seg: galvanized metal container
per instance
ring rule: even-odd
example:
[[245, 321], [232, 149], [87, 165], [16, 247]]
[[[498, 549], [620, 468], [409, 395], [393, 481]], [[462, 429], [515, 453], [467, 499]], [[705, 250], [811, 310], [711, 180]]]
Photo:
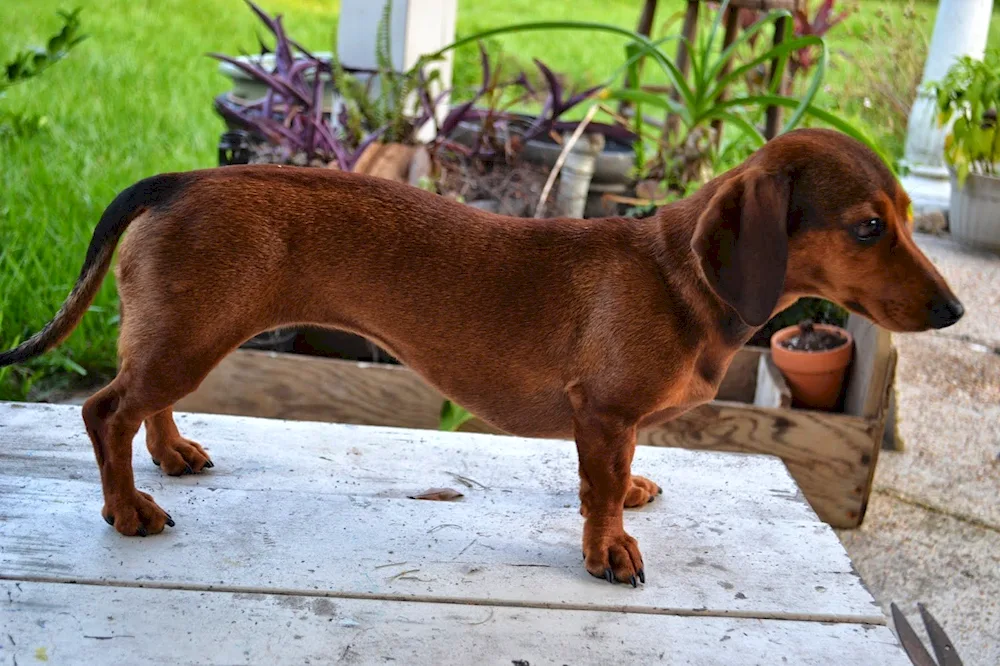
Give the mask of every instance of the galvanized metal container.
[[950, 169], [951, 181], [951, 188], [949, 218], [949, 227], [952, 238], [965, 244], [1000, 251], [1000, 178], [973, 173], [969, 174], [963, 186], [959, 186], [955, 172]]

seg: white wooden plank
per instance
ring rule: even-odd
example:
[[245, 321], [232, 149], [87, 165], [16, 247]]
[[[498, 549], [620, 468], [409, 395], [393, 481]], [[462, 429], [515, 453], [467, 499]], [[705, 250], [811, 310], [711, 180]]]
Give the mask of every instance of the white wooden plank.
[[[639, 589], [603, 584], [586, 574], [579, 555], [582, 520], [577, 511], [575, 449], [571, 443], [461, 434], [441, 434], [201, 415], [181, 420], [184, 433], [205, 443], [220, 466], [203, 476], [168, 479], [140, 454], [136, 481], [176, 518], [177, 527], [147, 540], [123, 538], [102, 523], [96, 468], [75, 408], [2, 406], [0, 414], [0, 577], [40, 580], [79, 580], [172, 587], [324, 592], [333, 595], [453, 600], [527, 606], [610, 609], [649, 613], [707, 613], [753, 617], [835, 619], [884, 624], [884, 617], [860, 582], [835, 534], [802, 501], [782, 464], [768, 457], [641, 447], [635, 465], [666, 488], [661, 500], [627, 515], [627, 529], [640, 540], [649, 582]], [[467, 497], [452, 503], [407, 500], [405, 495], [441, 484], [458, 487]], [[461, 487], [447, 472], [457, 472], [487, 487]]]
[[[578, 493], [576, 448], [568, 442], [461, 433], [438, 433], [430, 431], [199, 414], [177, 414], [177, 421], [182, 434], [203, 444], [218, 467], [202, 475], [168, 480], [179, 483], [246, 490], [310, 490], [358, 495], [386, 495], [388, 488], [400, 488], [396, 496], [433, 486], [451, 486], [467, 490], [453, 475], [465, 476], [475, 488], [526, 493]], [[781, 462], [771, 456], [692, 451], [674, 448], [639, 447], [632, 470], [651, 478], [679, 498], [694, 492], [713, 498], [702, 509], [704, 516], [732, 514], [731, 498], [715, 498], [720, 494], [740, 497], [739, 514], [778, 519], [815, 521], [815, 515]], [[0, 402], [0, 454], [6, 462], [0, 474], [16, 475], [26, 465], [32, 478], [91, 479], [98, 477], [92, 448], [84, 430], [78, 407]], [[144, 447], [144, 433], [141, 429], [134, 442], [136, 474], [159, 481], [165, 479], [152, 464]]]
[[30, 664], [41, 654], [52, 664], [297, 664], [322, 663], [435, 665], [458, 664], [643, 664], [662, 663], [703, 666], [768, 665], [909, 666], [891, 631], [884, 626], [708, 617], [653, 616], [589, 611], [569, 611], [280, 595], [117, 588], [78, 585], [0, 582], [0, 663]]

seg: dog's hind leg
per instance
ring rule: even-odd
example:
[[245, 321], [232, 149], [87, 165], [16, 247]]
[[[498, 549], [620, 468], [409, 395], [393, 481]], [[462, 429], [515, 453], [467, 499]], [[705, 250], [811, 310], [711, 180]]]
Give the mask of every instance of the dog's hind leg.
[[640, 507], [652, 502], [658, 495], [662, 495], [663, 491], [656, 483], [644, 477], [632, 475], [630, 478], [631, 482], [630, 488], [626, 495], [624, 503], [625, 508], [633, 508]]
[[[100, 470], [105, 502], [102, 514], [124, 536], [155, 534], [173, 523], [169, 515], [154, 502], [151, 496], [135, 489], [132, 464], [132, 441], [143, 420], [151, 425], [152, 438], [151, 453], [162, 455], [173, 467], [180, 463], [169, 455], [184, 459], [179, 443], [182, 439], [173, 423], [171, 408], [174, 403], [195, 389], [218, 362], [246, 338], [233, 330], [221, 335], [192, 330], [192, 320], [173, 313], [170, 317], [130, 317], [123, 322], [119, 344], [121, 360], [120, 369], [114, 381], [84, 403], [83, 414]], [[209, 461], [206, 456], [195, 461], [201, 469]], [[177, 322], [176, 326], [164, 325], [168, 321]]]
[[200, 444], [185, 438], [180, 434], [173, 418], [173, 408], [166, 408], [145, 420], [146, 436], [146, 444], [153, 461], [158, 466], [167, 474], [173, 476], [195, 473], [215, 466], [208, 454]]
[[155, 503], [151, 496], [135, 489], [132, 464], [132, 441], [142, 421], [143, 413], [141, 402], [134, 399], [127, 377], [120, 373], [110, 384], [86, 401], [83, 407], [83, 419], [92, 442], [100, 473], [104, 498], [103, 517], [121, 533], [128, 536], [144, 536], [162, 531], [165, 525], [174, 525], [171, 517]]

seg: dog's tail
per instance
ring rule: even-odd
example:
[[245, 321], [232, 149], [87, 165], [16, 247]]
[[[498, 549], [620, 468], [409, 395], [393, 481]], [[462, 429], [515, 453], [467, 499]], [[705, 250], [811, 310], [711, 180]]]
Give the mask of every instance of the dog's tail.
[[186, 179], [184, 174], [170, 173], [143, 179], [121, 192], [106, 209], [94, 231], [81, 272], [71, 292], [54, 318], [37, 333], [12, 350], [0, 353], [0, 367], [21, 363], [49, 351], [67, 338], [80, 321], [96, 295], [111, 263], [118, 241], [131, 222], [148, 209], [169, 203], [181, 188]]

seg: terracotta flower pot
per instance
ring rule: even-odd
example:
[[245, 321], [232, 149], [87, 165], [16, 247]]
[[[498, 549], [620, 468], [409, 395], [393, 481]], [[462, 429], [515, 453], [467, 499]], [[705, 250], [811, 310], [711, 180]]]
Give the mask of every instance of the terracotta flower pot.
[[799, 325], [783, 328], [772, 335], [770, 345], [773, 361], [785, 377], [794, 400], [801, 407], [825, 411], [831, 411], [836, 407], [848, 367], [853, 355], [853, 336], [845, 329], [832, 325], [814, 324], [813, 328], [817, 331], [837, 334], [845, 339], [845, 343], [833, 348], [814, 351], [795, 350], [784, 347], [782, 343], [799, 334], [801, 329]]

